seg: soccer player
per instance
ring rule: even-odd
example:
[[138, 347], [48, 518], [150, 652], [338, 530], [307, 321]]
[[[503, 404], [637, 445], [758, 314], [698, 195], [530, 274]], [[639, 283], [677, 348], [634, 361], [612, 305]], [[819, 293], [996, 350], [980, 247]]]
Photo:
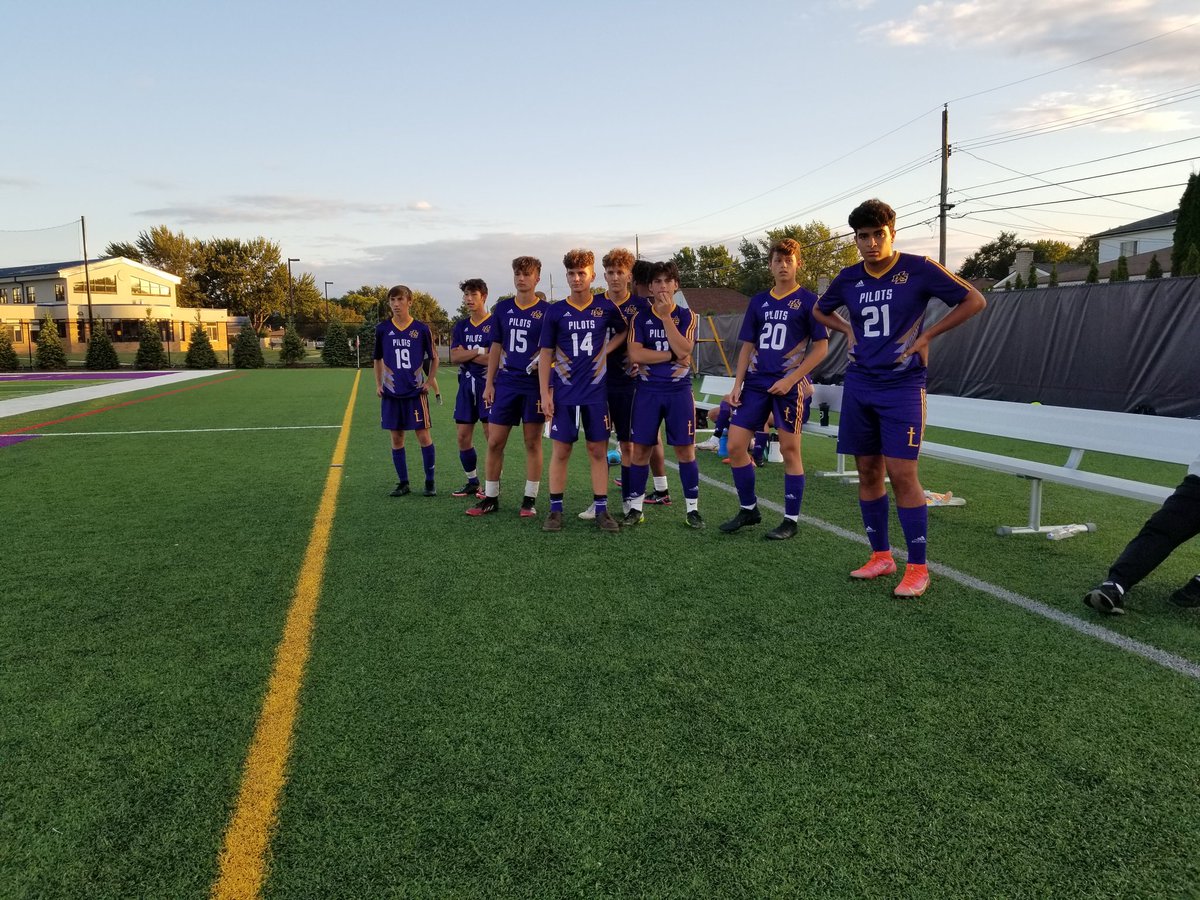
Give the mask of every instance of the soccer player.
[[674, 295], [678, 288], [678, 271], [673, 261], [653, 263], [650, 273], [651, 309], [634, 317], [628, 347], [629, 358], [638, 366], [638, 382], [632, 409], [633, 464], [630, 475], [630, 509], [620, 524], [633, 527], [644, 520], [643, 505], [652, 448], [657, 443], [660, 426], [665, 422], [667, 440], [674, 449], [686, 502], [686, 524], [693, 528], [704, 528], [704, 523], [698, 509], [699, 471], [695, 456], [695, 408], [691, 388], [690, 358], [695, 339], [697, 320], [689, 309], [675, 306]]
[[614, 348], [624, 344], [627, 326], [621, 311], [604, 295], [593, 295], [591, 288], [595, 277], [593, 252], [577, 249], [569, 251], [563, 259], [570, 293], [565, 302], [550, 305], [541, 332], [538, 370], [542, 410], [551, 420], [552, 453], [549, 470], [550, 510], [542, 529], [553, 532], [562, 530], [563, 502], [569, 459], [582, 424], [590, 463], [594, 516], [597, 526], [605, 532], [619, 532], [620, 526], [607, 509], [607, 445], [610, 428], [607, 394], [607, 357]]
[[526, 487], [519, 514], [523, 518], [536, 518], [535, 503], [539, 488], [543, 462], [541, 430], [545, 420], [541, 406], [537, 372], [541, 327], [550, 305], [535, 293], [541, 270], [541, 262], [534, 257], [522, 256], [513, 260], [515, 297], [497, 303], [491, 312], [494, 322], [483, 398], [488, 410], [488, 448], [485, 466], [484, 496], [477, 505], [467, 510], [468, 515], [483, 516], [497, 511], [504, 452], [512, 427], [522, 423], [526, 455]]
[[474, 497], [481, 492], [476, 451], [473, 446], [475, 423], [481, 422], [485, 441], [487, 437], [488, 410], [483, 401], [488, 359], [492, 342], [493, 326], [491, 315], [486, 311], [487, 285], [481, 278], [464, 280], [460, 285], [468, 315], [454, 324], [448, 361], [460, 366], [454, 417], [456, 424], [459, 457], [468, 481], [463, 487], [451, 493], [456, 497]]
[[[907, 543], [908, 561], [903, 579], [893, 592], [898, 597], [920, 597], [930, 584], [926, 561], [927, 506], [918, 475], [918, 460], [923, 434], [928, 343], [935, 337], [959, 325], [983, 309], [987, 303], [978, 291], [929, 258], [895, 251], [895, 210], [876, 198], [855, 207], [848, 218], [862, 261], [841, 271], [818, 302], [813, 316], [828, 328], [845, 334], [849, 350], [838, 436], [838, 453], [854, 454], [859, 476], [859, 497], [864, 526], [873, 551], [868, 563], [851, 573], [852, 578], [871, 579], [896, 572], [888, 537], [889, 504], [884, 477], [890, 477], [896, 500], [898, 517]], [[927, 330], [922, 330], [927, 303], [936, 296], [953, 309]], [[845, 306], [850, 322], [833, 313]]]
[[397, 497], [411, 494], [405, 450], [405, 431], [415, 431], [421, 450], [425, 474], [424, 496], [435, 496], [435, 450], [429, 428], [428, 386], [436, 375], [438, 360], [436, 342], [428, 325], [413, 318], [410, 313], [413, 292], [406, 286], [397, 284], [388, 291], [387, 298], [392, 313], [391, 318], [377, 324], [373, 362], [377, 394], [381, 399], [381, 428], [390, 431], [393, 461], [399, 481], [391, 496]]
[[[652, 505], [671, 505], [671, 500], [666, 472], [664, 445], [660, 436], [652, 447], [649, 464], [653, 482], [653, 491], [645, 497], [645, 502]], [[650, 284], [652, 263], [646, 260], [636, 260], [631, 267], [632, 292], [643, 301], [646, 308], [650, 306], [651, 289]], [[631, 464], [623, 449], [623, 485], [625, 479], [624, 466]]]
[[785, 466], [784, 486], [785, 519], [764, 537], [780, 541], [796, 536], [805, 482], [801, 450], [801, 429], [812, 393], [808, 375], [825, 356], [829, 346], [827, 328], [812, 317], [816, 296], [797, 284], [800, 263], [800, 244], [789, 238], [773, 243], [768, 261], [775, 287], [754, 296], [748, 305], [739, 333], [740, 347], [734, 385], [728, 400], [733, 409], [727, 440], [734, 482], [737, 488], [740, 508], [734, 517], [718, 526], [722, 532], [731, 533], [761, 521], [755, 490], [755, 465], [749, 453], [751, 440], [772, 413]]

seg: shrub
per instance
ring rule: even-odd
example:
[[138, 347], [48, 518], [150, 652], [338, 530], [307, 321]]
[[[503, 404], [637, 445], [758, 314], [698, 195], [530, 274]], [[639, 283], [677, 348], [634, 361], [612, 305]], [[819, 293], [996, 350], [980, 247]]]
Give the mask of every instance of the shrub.
[[335, 315], [331, 318], [324, 340], [324, 345], [321, 354], [323, 360], [329, 367], [348, 367], [354, 365], [354, 359], [348, 341], [346, 330], [339, 318]]
[[12, 344], [11, 335], [8, 326], [0, 325], [0, 371], [15, 371], [19, 366], [18, 358]]
[[253, 369], [262, 368], [265, 364], [260, 337], [253, 327], [248, 325], [241, 329], [234, 343], [233, 352], [233, 366], [238, 369]]
[[38, 369], [49, 370], [61, 370], [67, 368], [67, 362], [62, 342], [58, 332], [57, 325], [48, 314], [41, 324], [41, 328], [37, 340], [37, 348], [35, 352], [35, 365]]
[[185, 367], [189, 369], [212, 369], [218, 367], [218, 362], [205, 328], [197, 321], [192, 327], [191, 340], [185, 359]]
[[294, 365], [303, 360], [306, 355], [306, 348], [297, 331], [294, 320], [288, 319], [285, 328], [280, 355], [280, 361], [285, 365]]
[[168, 368], [168, 362], [161, 339], [158, 324], [148, 317], [142, 324], [138, 350], [135, 358], [134, 367], [139, 370], [158, 370]]
[[87, 369], [95, 371], [106, 371], [118, 369], [120, 364], [117, 354], [111, 340], [103, 327], [94, 328], [88, 343], [85, 364]]
[[1146, 280], [1159, 279], [1163, 278], [1163, 271], [1161, 265], [1157, 259], [1156, 253], [1152, 257], [1147, 267], [1145, 276]]

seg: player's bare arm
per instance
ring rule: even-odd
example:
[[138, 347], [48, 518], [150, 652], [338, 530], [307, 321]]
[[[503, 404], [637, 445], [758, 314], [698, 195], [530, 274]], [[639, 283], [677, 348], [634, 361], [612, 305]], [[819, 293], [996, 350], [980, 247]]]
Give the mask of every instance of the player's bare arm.
[[986, 300], [976, 288], [970, 288], [967, 296], [944, 317], [919, 336], [897, 359], [902, 362], [914, 354], [920, 355], [922, 359], [927, 358], [928, 346], [933, 338], [956, 327], [983, 310], [986, 306]]
[[831, 331], [837, 331], [844, 335], [848, 348], [853, 348], [855, 342], [852, 328], [848, 321], [836, 312], [826, 313], [815, 306], [812, 311], [813, 318]]
[[540, 348], [537, 368], [543, 414], [551, 418], [554, 414], [553, 392], [550, 382], [552, 348]]
[[738, 355], [734, 385], [728, 396], [728, 401], [733, 408], [741, 405], [741, 394], [749, 364], [756, 349], [752, 343], [743, 341]]
[[796, 385], [812, 372], [828, 354], [828, 339], [821, 340], [812, 341], [802, 363], [795, 371], [780, 379], [770, 387], [768, 392], [774, 395], [784, 396], [790, 393]]
[[377, 397], [383, 397], [383, 372], [384, 366], [382, 360], [376, 359], [373, 363], [373, 367], [375, 378]]
[[484, 403], [490, 405], [494, 402], [495, 384], [495, 377], [499, 367], [501, 348], [500, 342], [492, 342], [488, 356], [488, 360], [483, 397]]

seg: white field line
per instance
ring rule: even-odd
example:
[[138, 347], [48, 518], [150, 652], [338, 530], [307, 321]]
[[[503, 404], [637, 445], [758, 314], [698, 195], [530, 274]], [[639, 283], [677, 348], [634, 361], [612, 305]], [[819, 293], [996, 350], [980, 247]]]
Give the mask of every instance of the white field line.
[[79, 432], [55, 432], [41, 431], [29, 434], [30, 437], [83, 436], [147, 435], [152, 434], [185, 434], [208, 433], [241, 432], [274, 431], [306, 430], [319, 429], [339, 429], [341, 425], [304, 425], [302, 426], [271, 426], [249, 427], [181, 429], [114, 431]]
[[38, 395], [0, 400], [0, 419], [7, 417], [125, 393], [137, 392], [199, 378], [230, 374], [230, 370], [194, 370], [168, 373], [155, 376], [135, 378], [76, 388], [56, 390]]
[[[1046, 604], [941, 564], [930, 562], [929, 567], [932, 572], [1054, 622], [1084, 635], [1111, 645], [1189, 678], [1200, 681], [1200, 664], [1087, 621]], [[870, 546], [865, 536], [811, 516], [802, 515], [801, 520], [806, 524], [855, 543]], [[736, 495], [736, 488], [701, 472], [701, 481], [727, 493]], [[782, 515], [784, 511], [781, 505], [759, 497], [758, 504]], [[905, 551], [894, 548], [892, 553], [899, 558], [905, 558]], [[674, 469], [679, 469], [676, 463], [667, 463]]]

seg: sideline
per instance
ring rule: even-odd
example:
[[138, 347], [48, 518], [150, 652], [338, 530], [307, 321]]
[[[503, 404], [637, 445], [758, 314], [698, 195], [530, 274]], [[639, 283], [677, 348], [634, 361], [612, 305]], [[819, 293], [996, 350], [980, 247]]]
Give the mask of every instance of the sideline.
[[[229, 370], [189, 370], [189, 371], [165, 373], [70, 389], [32, 396], [0, 400], [0, 419], [23, 414], [131, 392], [140, 391], [190, 380], [224, 374], [229, 374]], [[94, 373], [100, 377], [105, 373]]]
[[264, 881], [267, 853], [283, 787], [304, 672], [310, 651], [315, 614], [323, 579], [326, 557], [361, 372], [357, 370], [337, 441], [276, 656], [243, 771], [241, 785], [219, 857], [219, 872], [211, 893], [212, 898], [255, 898], [260, 895]]

